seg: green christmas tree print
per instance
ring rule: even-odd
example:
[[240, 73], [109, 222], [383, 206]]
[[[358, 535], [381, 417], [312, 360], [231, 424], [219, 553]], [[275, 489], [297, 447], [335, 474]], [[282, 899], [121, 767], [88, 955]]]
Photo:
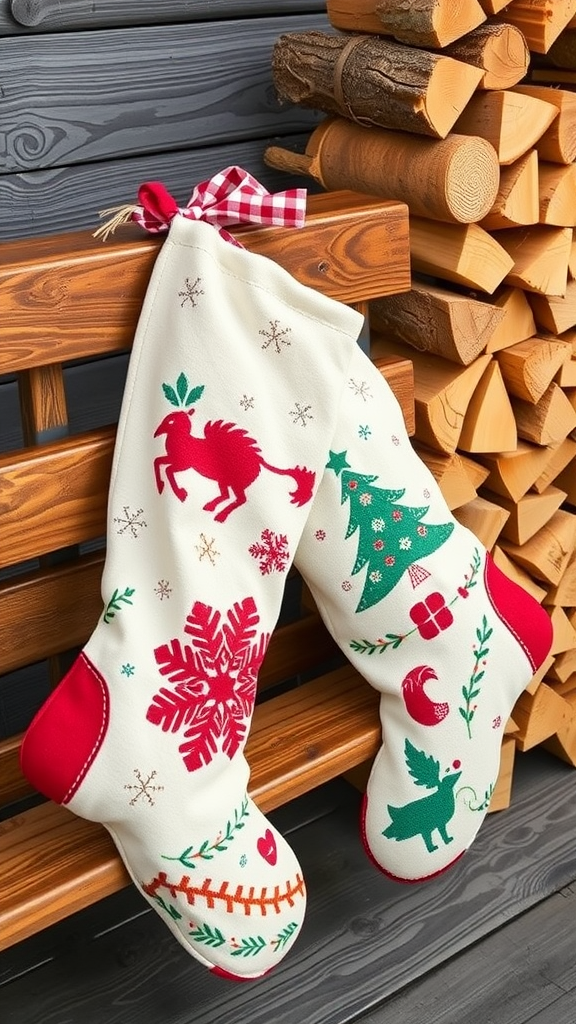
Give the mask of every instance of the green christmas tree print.
[[366, 579], [357, 612], [370, 608], [389, 594], [407, 571], [414, 587], [430, 574], [417, 561], [433, 553], [448, 539], [454, 528], [454, 523], [426, 524], [423, 520], [430, 506], [417, 507], [402, 505], [400, 501], [405, 493], [405, 489], [390, 490], [375, 486], [378, 476], [355, 473], [344, 467], [340, 470], [342, 502], [349, 501], [349, 520], [346, 539], [358, 531], [358, 548], [352, 576], [367, 567]]

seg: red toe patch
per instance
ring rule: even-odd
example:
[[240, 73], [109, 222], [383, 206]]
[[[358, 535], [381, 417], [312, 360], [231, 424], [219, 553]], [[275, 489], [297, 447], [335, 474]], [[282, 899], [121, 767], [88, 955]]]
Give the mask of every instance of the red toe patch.
[[496, 565], [487, 552], [484, 577], [486, 589], [494, 610], [522, 647], [531, 665], [533, 672], [537, 670], [546, 658], [551, 648], [553, 637], [551, 620], [548, 614], [533, 597], [520, 586], [506, 576]]
[[87, 773], [103, 742], [108, 727], [110, 702], [107, 683], [85, 655], [81, 653], [70, 670], [37, 714], [25, 734], [20, 753], [22, 772], [36, 789], [58, 803], [65, 804], [73, 797]]

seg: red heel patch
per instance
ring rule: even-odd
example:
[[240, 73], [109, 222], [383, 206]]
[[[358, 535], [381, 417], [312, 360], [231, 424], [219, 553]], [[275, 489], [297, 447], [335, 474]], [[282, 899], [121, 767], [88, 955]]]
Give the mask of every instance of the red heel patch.
[[551, 618], [537, 601], [520, 586], [506, 576], [496, 565], [487, 552], [484, 577], [486, 589], [495, 612], [516, 638], [523, 649], [532, 667], [533, 672], [537, 671], [548, 655], [552, 645], [553, 636]]
[[85, 777], [103, 742], [108, 727], [110, 702], [107, 683], [85, 655], [81, 654], [53, 693], [35, 716], [24, 737], [20, 752], [22, 772], [36, 789], [57, 803], [65, 804], [73, 797]]

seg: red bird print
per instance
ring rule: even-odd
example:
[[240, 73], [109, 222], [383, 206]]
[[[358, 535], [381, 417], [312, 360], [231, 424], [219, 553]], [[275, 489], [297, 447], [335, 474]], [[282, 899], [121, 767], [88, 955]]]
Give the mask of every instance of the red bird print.
[[296, 486], [290, 493], [291, 503], [301, 507], [311, 500], [316, 473], [303, 467], [283, 469], [270, 464], [263, 458], [257, 441], [249, 436], [245, 430], [232, 423], [221, 420], [206, 422], [203, 437], [192, 436], [192, 417], [195, 409], [172, 411], [162, 421], [154, 433], [155, 438], [165, 434], [165, 454], [154, 459], [156, 485], [159, 493], [163, 493], [166, 478], [178, 500], [184, 503], [188, 492], [176, 481], [176, 474], [192, 469], [217, 483], [219, 489], [216, 497], [202, 507], [207, 511], [215, 511], [218, 506], [229, 501], [214, 517], [216, 522], [224, 522], [230, 513], [247, 501], [246, 490], [257, 478], [263, 468], [274, 474], [292, 477]]
[[446, 702], [439, 703], [433, 702], [425, 692], [424, 685], [428, 680], [439, 678], [430, 666], [422, 665], [414, 668], [407, 674], [402, 682], [402, 693], [407, 711], [412, 719], [422, 725], [429, 726], [435, 725], [442, 721], [449, 713], [449, 706]]

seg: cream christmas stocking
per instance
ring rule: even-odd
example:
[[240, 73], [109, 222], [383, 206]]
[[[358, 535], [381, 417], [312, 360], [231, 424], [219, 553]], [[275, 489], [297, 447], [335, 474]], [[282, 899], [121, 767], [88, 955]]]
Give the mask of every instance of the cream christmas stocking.
[[251, 721], [259, 668], [279, 611], [285, 580], [324, 467], [362, 318], [357, 313], [302, 286], [276, 264], [224, 241], [213, 226], [176, 215], [152, 273], [132, 352], [117, 437], [108, 506], [108, 548], [102, 583], [104, 611], [95, 631], [72, 668], [30, 725], [22, 746], [23, 772], [40, 791], [84, 818], [106, 825], [133, 880], [188, 952], [217, 973], [240, 978], [257, 978], [278, 963], [297, 937], [306, 907], [302, 870], [289, 846], [247, 795], [249, 770], [243, 752]]
[[363, 838], [369, 854], [382, 870], [400, 881], [418, 881], [438, 874], [459, 858], [471, 844], [485, 816], [498, 772], [502, 734], [514, 703], [548, 653], [551, 643], [551, 619], [535, 600], [501, 573], [477, 538], [453, 518], [433, 478], [410, 445], [399, 406], [375, 366], [358, 350], [355, 354], [327, 466], [294, 561], [310, 587], [325, 622], [353, 665], [381, 694], [382, 746], [370, 774], [362, 817]]

